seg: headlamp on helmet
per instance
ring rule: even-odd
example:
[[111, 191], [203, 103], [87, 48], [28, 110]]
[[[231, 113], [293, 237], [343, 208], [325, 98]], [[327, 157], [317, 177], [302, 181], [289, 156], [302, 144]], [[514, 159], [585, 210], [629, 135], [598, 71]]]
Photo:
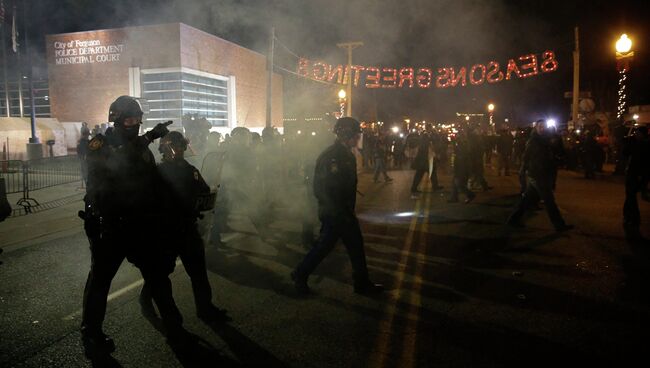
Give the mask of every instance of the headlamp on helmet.
[[183, 157], [183, 153], [187, 150], [189, 142], [180, 132], [176, 131], [172, 131], [160, 139], [159, 149], [158, 147], [159, 152], [170, 159], [174, 159], [178, 157]]

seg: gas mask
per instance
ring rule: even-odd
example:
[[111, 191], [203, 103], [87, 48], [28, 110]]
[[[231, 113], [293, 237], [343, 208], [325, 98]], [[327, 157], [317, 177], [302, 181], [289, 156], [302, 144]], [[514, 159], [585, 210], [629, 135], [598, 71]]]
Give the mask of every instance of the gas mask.
[[138, 137], [139, 133], [140, 126], [138, 123], [138, 125], [126, 127], [121, 124], [115, 124], [115, 132], [119, 135], [124, 139], [128, 141], [131, 141]]

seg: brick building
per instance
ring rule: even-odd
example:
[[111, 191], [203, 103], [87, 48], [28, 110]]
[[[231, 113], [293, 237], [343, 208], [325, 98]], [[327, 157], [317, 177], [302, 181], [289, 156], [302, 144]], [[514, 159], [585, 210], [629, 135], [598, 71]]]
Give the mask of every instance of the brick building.
[[[267, 77], [265, 56], [181, 23], [167, 24], [49, 35], [46, 39], [51, 115], [62, 122], [87, 121], [91, 126], [106, 121], [108, 106], [119, 94], [140, 97], [147, 101], [148, 111], [145, 115], [145, 124], [150, 126], [160, 121], [173, 120], [175, 126], [180, 127], [181, 117], [186, 114], [194, 114], [208, 119], [214, 128], [227, 130], [239, 125], [251, 128], [263, 128], [266, 118], [266, 91]], [[283, 114], [282, 77], [276, 74], [273, 79], [272, 124], [281, 127]]]

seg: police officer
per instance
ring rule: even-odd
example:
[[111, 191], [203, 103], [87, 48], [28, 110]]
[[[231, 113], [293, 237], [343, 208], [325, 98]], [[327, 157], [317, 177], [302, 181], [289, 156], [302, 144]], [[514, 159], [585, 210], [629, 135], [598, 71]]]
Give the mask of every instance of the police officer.
[[[210, 194], [210, 189], [197, 169], [184, 159], [184, 153], [187, 149], [189, 143], [180, 132], [173, 131], [160, 139], [159, 152], [163, 155], [162, 163], [157, 167], [168, 192], [166, 197], [167, 201], [167, 212], [172, 214], [174, 222], [168, 232], [170, 236], [171, 248], [178, 252], [185, 269], [191, 280], [195, 303], [197, 316], [201, 319], [208, 322], [218, 322], [228, 320], [225, 312], [212, 304], [212, 292], [207, 275], [204, 244], [198, 229], [197, 220], [200, 216], [200, 211], [205, 203], [211, 201], [205, 209], [213, 206], [213, 198]], [[151, 285], [145, 281], [140, 297], [140, 302], [144, 313], [150, 315], [155, 314], [151, 301], [152, 297]]]
[[648, 160], [650, 160], [650, 141], [648, 137], [648, 130], [647, 126], [639, 126], [634, 129], [634, 133], [625, 138], [623, 150], [623, 154], [627, 159], [625, 182], [625, 200], [623, 208], [623, 225], [627, 241], [633, 243], [645, 242], [640, 231], [640, 213], [638, 204], [637, 193], [646, 188], [650, 177], [650, 166]]
[[166, 127], [172, 122], [158, 124], [154, 129], [141, 136], [138, 135], [143, 113], [137, 100], [129, 96], [121, 96], [110, 106], [109, 121], [114, 122], [114, 131], [108, 138], [100, 133], [89, 142], [87, 155], [88, 167], [88, 183], [85, 199], [85, 211], [80, 211], [80, 216], [85, 220], [84, 227], [89, 240], [91, 253], [91, 266], [84, 292], [81, 330], [84, 349], [87, 357], [92, 358], [111, 353], [115, 348], [113, 340], [102, 332], [102, 327], [110, 284], [125, 257], [138, 267], [144, 279], [151, 285], [153, 297], [157, 304], [170, 341], [182, 334], [182, 318], [173, 300], [168, 274], [173, 270], [174, 257], [160, 246], [161, 241], [158, 229], [164, 226], [159, 197], [156, 190], [160, 181], [152, 153], [147, 147], [150, 142], [165, 135], [168, 131]]
[[536, 198], [543, 200], [549, 217], [557, 232], [568, 231], [574, 227], [565, 223], [556, 204], [553, 192], [553, 184], [555, 173], [555, 159], [549, 138], [545, 135], [546, 121], [542, 119], [536, 122], [535, 127], [527, 144], [522, 159], [522, 165], [520, 171], [520, 177], [526, 176], [528, 182], [524, 193], [514, 212], [512, 213], [507, 222], [510, 226], [522, 227], [521, 220], [525, 212]]
[[329, 253], [340, 238], [346, 247], [353, 268], [354, 292], [361, 294], [367, 294], [380, 292], [384, 289], [382, 285], [372, 283], [369, 279], [361, 230], [355, 212], [357, 181], [356, 159], [351, 149], [356, 146], [360, 138], [361, 131], [359, 122], [352, 118], [347, 117], [338, 119], [333, 130], [337, 137], [335, 143], [323, 151], [317, 160], [314, 175], [314, 194], [318, 201], [319, 217], [321, 224], [320, 238], [316, 244], [291, 274], [296, 290], [300, 294], [306, 294], [310, 291], [307, 282], [309, 276]]

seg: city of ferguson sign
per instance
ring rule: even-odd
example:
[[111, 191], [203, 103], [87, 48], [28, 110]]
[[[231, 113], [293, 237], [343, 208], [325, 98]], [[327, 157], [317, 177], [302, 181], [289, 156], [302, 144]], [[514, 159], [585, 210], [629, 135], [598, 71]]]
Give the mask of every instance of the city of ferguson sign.
[[[557, 70], [558, 64], [554, 51], [545, 51], [541, 55], [535, 54], [523, 55], [517, 58], [510, 59], [503, 65], [496, 61], [492, 61], [482, 64], [475, 64], [470, 67], [443, 67], [435, 69], [425, 67], [419, 68], [408, 67], [396, 68], [352, 65], [351, 67], [340, 65], [334, 66], [321, 61], [313, 61], [301, 57], [298, 62], [298, 75], [319, 81], [342, 84], [347, 84], [351, 74], [353, 83], [356, 88], [360, 84], [368, 88], [430, 88], [432, 84], [437, 88], [445, 88], [470, 85], [481, 85], [485, 83], [497, 83], [505, 80], [534, 77], [542, 73], [549, 73]], [[360, 82], [362, 75], [365, 81]]]
[[100, 40], [73, 40], [69, 41], [56, 41], [53, 45], [54, 47], [55, 65], [82, 64], [119, 62], [122, 53], [124, 49], [124, 45], [120, 44], [102, 45]]

